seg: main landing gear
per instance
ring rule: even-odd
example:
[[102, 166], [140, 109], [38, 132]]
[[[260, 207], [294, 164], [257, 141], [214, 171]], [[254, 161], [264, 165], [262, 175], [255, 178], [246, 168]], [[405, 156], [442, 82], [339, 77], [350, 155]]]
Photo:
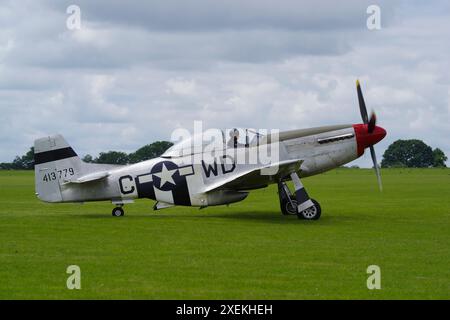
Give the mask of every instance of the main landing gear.
[[297, 173], [292, 173], [291, 177], [294, 183], [295, 189], [295, 194], [292, 194], [287, 185], [283, 180], [278, 183], [278, 189], [281, 211], [283, 215], [297, 215], [298, 219], [314, 220], [318, 220], [321, 215], [321, 209], [320, 205], [316, 200], [309, 198], [309, 197], [298, 176]]

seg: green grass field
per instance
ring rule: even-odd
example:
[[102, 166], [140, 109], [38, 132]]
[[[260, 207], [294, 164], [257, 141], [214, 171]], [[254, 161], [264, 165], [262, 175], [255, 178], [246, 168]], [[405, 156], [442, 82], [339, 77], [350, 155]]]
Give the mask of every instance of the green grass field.
[[[401, 169], [383, 170], [384, 192], [379, 194], [374, 173], [367, 169], [340, 169], [303, 180], [310, 195], [320, 201], [323, 211], [319, 221], [302, 221], [293, 216], [281, 216], [275, 186], [253, 192], [242, 203], [204, 209], [179, 207], [152, 212], [153, 201], [141, 200], [125, 207], [126, 216], [121, 218], [111, 217], [111, 203], [65, 204], [45, 204], [35, 198], [33, 172], [0, 171], [0, 299], [7, 299], [111, 299], [351, 299], [412, 299], [450, 299], [450, 169]], [[381, 267], [381, 290], [368, 290], [366, 267], [373, 264]], [[81, 290], [68, 290], [66, 269], [70, 264], [81, 267]]]

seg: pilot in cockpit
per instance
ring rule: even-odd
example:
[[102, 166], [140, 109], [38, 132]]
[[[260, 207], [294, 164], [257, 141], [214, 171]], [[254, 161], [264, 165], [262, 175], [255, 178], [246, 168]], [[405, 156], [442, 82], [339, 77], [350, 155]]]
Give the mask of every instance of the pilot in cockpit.
[[229, 136], [230, 134], [230, 138], [227, 143], [227, 147], [232, 148], [236, 148], [244, 146], [244, 144], [238, 142], [239, 136], [239, 130], [235, 128], [234, 129], [230, 131]]

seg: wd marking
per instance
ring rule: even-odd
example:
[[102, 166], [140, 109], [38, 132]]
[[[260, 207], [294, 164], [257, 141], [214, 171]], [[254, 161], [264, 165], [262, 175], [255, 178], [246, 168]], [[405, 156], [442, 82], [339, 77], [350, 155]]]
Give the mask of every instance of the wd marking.
[[[236, 164], [234, 160], [231, 156], [227, 155], [228, 156], [224, 156], [222, 161], [220, 165], [221, 171], [223, 175], [231, 173], [235, 170], [236, 166]], [[215, 177], [219, 175], [218, 169], [218, 165], [216, 159], [212, 164], [206, 163], [206, 162], [202, 160], [202, 167], [206, 178], [210, 178], [211, 174]], [[231, 160], [231, 164], [228, 160], [227, 159]]]

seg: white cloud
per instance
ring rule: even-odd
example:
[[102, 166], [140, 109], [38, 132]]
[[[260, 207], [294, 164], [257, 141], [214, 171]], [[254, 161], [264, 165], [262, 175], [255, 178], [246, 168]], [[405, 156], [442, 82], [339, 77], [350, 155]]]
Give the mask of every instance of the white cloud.
[[172, 93], [180, 95], [195, 95], [196, 91], [196, 85], [195, 80], [186, 80], [177, 78], [175, 79], [170, 79], [166, 81], [166, 85], [167, 87], [166, 92], [168, 93]]

